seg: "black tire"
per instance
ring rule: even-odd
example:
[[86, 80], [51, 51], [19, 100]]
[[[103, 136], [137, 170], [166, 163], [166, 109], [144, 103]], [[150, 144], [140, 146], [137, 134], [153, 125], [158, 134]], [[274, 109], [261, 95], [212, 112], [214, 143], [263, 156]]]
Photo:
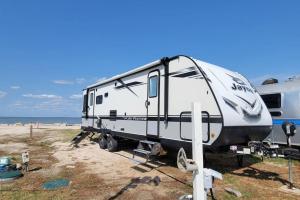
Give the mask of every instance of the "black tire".
[[105, 137], [100, 137], [99, 140], [98, 144], [99, 142], [99, 147], [102, 149], [106, 149], [107, 147], [107, 139]]
[[107, 149], [110, 153], [111, 152], [117, 151], [118, 145], [117, 139], [116, 141], [111, 135], [109, 137], [108, 135], [107, 142]]

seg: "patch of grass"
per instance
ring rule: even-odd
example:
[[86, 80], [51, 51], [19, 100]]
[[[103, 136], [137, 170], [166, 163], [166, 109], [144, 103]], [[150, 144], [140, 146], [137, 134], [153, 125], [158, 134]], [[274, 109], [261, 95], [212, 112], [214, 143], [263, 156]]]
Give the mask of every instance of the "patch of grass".
[[66, 129], [62, 130], [59, 130], [60, 134], [63, 136], [64, 140], [65, 141], [69, 141], [73, 139], [76, 135], [80, 133], [81, 130], [79, 129]]
[[224, 184], [235, 185], [236, 185], [237, 181], [238, 181], [238, 177], [228, 174], [224, 174], [223, 177], [224, 175], [223, 180]]
[[47, 147], [51, 148], [50, 147], [52, 143], [53, 142], [47, 141], [42, 141], [38, 143], [36, 143], [37, 146], [49, 148]]
[[246, 162], [247, 162], [251, 164], [259, 163], [263, 161], [262, 160], [261, 156], [255, 155], [249, 155], [244, 157]]
[[[276, 165], [283, 166], [287, 166], [288, 164], [288, 160], [284, 158], [266, 158], [265, 157], [264, 162], [268, 162]], [[296, 165], [300, 165], [300, 162], [297, 160], [293, 160], [293, 164]]]
[[222, 198], [224, 200], [234, 200], [239, 199], [233, 195], [230, 194], [226, 192], [224, 192]]
[[38, 190], [34, 191], [18, 190], [15, 190], [13, 191], [2, 192], [1, 194], [1, 198], [9, 200], [11, 199], [14, 200], [16, 199], [21, 200], [29, 199], [36, 200], [44, 199], [59, 200], [68, 199], [69, 194], [68, 196], [65, 192], [50, 191]]
[[[6, 183], [8, 184], [0, 184], [0, 191], [4, 191], [10, 190], [14, 189], [14, 185], [10, 183]], [[0, 193], [1, 195], [1, 192]]]

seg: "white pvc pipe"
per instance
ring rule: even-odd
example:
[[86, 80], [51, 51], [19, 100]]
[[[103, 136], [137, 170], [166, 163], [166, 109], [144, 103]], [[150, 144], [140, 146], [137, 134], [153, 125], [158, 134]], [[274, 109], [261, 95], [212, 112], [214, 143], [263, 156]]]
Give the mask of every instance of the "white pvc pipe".
[[193, 174], [193, 200], [206, 200], [207, 198], [206, 192], [204, 189], [204, 172], [203, 167], [204, 169], [203, 162], [203, 147], [202, 140], [203, 142], [202, 127], [202, 112], [201, 103], [199, 102], [195, 102], [193, 103], [192, 104], [192, 122], [193, 126], [192, 145], [193, 159], [196, 163], [198, 168], [198, 170], [194, 171]]

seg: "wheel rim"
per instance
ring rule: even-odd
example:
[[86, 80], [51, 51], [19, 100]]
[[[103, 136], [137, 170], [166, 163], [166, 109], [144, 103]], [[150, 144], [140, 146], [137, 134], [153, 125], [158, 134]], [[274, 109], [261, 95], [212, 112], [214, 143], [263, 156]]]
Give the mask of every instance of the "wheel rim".
[[105, 149], [107, 146], [107, 142], [105, 138], [102, 138], [99, 143], [100, 147], [100, 148]]
[[109, 140], [108, 144], [107, 144], [109, 149], [111, 149], [113, 145], [111, 140]]

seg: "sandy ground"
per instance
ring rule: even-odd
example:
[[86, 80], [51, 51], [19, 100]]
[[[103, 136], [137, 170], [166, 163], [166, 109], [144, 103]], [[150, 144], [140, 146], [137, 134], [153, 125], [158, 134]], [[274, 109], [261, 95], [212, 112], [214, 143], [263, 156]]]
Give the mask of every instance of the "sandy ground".
[[[4, 151], [8, 152], [13, 153], [23, 152], [29, 150], [28, 146], [26, 142], [17, 142], [16, 140], [24, 139], [29, 138], [30, 134], [30, 126], [34, 127], [33, 128], [33, 136], [36, 136], [36, 134], [45, 136], [47, 135], [46, 133], [50, 130], [60, 130], [64, 129], [69, 130], [76, 130], [80, 129], [80, 125], [71, 126], [67, 126], [63, 124], [34, 124], [16, 125], [12, 125], [0, 124], [0, 140], [2, 141], [0, 144], [0, 151]], [[53, 137], [51, 135], [49, 139], [50, 141]], [[48, 138], [44, 138], [45, 141]]]
[[[65, 166], [70, 167], [75, 166], [79, 162], [87, 163], [85, 168], [87, 172], [91, 172], [97, 174], [101, 178], [107, 182], [112, 183], [124, 179], [126, 180], [131, 177], [148, 176], [154, 177], [155, 176], [160, 176], [160, 178], [169, 178], [165, 175], [151, 169], [157, 167], [166, 163], [155, 163], [149, 164], [149, 167], [147, 166], [140, 165], [133, 160], [131, 152], [125, 151], [121, 151], [112, 153], [105, 150], [100, 149], [97, 143], [84, 140], [77, 149], [69, 146], [69, 144], [58, 142], [53, 143], [52, 147], [56, 147], [55, 151], [53, 155], [58, 161], [54, 166], [59, 167]], [[140, 157], [136, 158], [143, 162], [146, 160]]]
[[[20, 155], [22, 151], [29, 150], [31, 159], [30, 164], [31, 172], [25, 173], [24, 177], [9, 183], [0, 183], [0, 199], [111, 199], [178, 199], [182, 194], [192, 193], [192, 173], [183, 173], [177, 169], [172, 158], [166, 157], [146, 165], [133, 162], [131, 151], [135, 146], [126, 146], [114, 153], [99, 149], [96, 138], [88, 139], [81, 142], [77, 148], [70, 145], [70, 139], [80, 131], [78, 126], [42, 125], [33, 129], [33, 138], [29, 138], [29, 126], [13, 126], [1, 125], [0, 130], [0, 156], [7, 155], [11, 156], [14, 162], [20, 162]], [[266, 160], [262, 162], [256, 158], [249, 157], [242, 168], [237, 167], [236, 160], [228, 155], [210, 155], [208, 159], [208, 167], [215, 169], [223, 173], [224, 181], [215, 181], [215, 199], [236, 199], [235, 197], [225, 192], [224, 188], [229, 187], [239, 190], [243, 195], [241, 199], [300, 199], [300, 196], [287, 193], [279, 190], [286, 182], [288, 174], [285, 160]], [[41, 188], [43, 183], [57, 178], [68, 178], [71, 182], [69, 187], [53, 191], [46, 191]], [[300, 187], [300, 164], [296, 163], [294, 169], [295, 175], [294, 179], [296, 186]]]
[[26, 138], [29, 136], [30, 132], [30, 126], [34, 127], [33, 128], [33, 130], [38, 130], [33, 132], [39, 134], [49, 130], [49, 129], [54, 130], [64, 130], [62, 129], [71, 130], [76, 130], [80, 129], [80, 125], [68, 126], [67, 126], [64, 124], [37, 124], [35, 123], [33, 124], [18, 125], [16, 124], [14, 125], [0, 124], [0, 138], [5, 139], [5, 137], [15, 138], [17, 137]]

